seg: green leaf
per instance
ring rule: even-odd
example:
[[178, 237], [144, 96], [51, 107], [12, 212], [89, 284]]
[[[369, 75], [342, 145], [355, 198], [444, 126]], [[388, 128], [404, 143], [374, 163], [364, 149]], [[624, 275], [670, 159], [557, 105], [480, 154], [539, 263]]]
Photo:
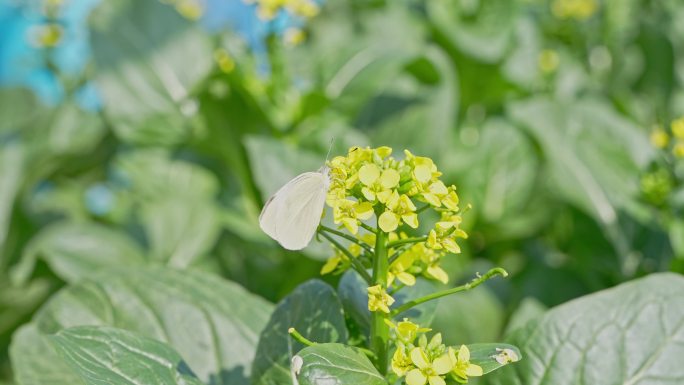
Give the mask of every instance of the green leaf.
[[502, 59], [511, 43], [518, 10], [517, 2], [505, 0], [491, 0], [465, 3], [446, 0], [436, 0], [427, 3], [427, 10], [430, 18], [439, 32], [449, 39], [452, 44], [467, 55], [487, 63], [493, 63]]
[[[272, 309], [272, 305], [258, 297], [250, 294], [238, 285], [203, 272], [181, 271], [158, 267], [147, 268], [111, 269], [60, 291], [37, 313], [33, 321], [42, 333], [54, 333], [65, 328], [87, 325], [96, 326], [111, 326], [131, 331], [169, 344], [179, 353], [202, 381], [217, 384], [247, 384], [259, 334], [265, 325]], [[22, 354], [13, 354], [12, 359], [15, 371], [20, 372], [28, 367], [27, 362], [50, 359], [49, 355], [36, 357]], [[23, 342], [16, 339], [13, 344], [13, 352], [21, 352], [24, 347], [17, 345]], [[34, 384], [52, 383], [46, 380]]]
[[142, 221], [150, 246], [151, 257], [164, 262], [170, 266], [178, 268], [186, 268], [193, 262], [207, 254], [217, 241], [221, 229], [218, 208], [210, 202], [198, 199], [193, 201], [172, 196], [163, 196], [155, 201], [147, 202], [142, 208]]
[[[300, 385], [323, 385], [327, 384], [346, 385], [386, 385], [387, 383], [364, 354], [348, 346], [340, 344], [326, 343], [308, 347], [299, 352], [296, 356], [301, 358], [301, 366], [296, 377]], [[298, 358], [292, 361], [297, 365]], [[297, 373], [296, 366], [292, 369]]]
[[17, 382], [22, 385], [41, 385], [45, 384], [60, 385], [86, 385], [78, 374], [71, 369], [67, 363], [62, 360], [49, 342], [45, 335], [40, 332], [34, 323], [29, 323], [24, 325], [15, 332], [10, 347], [10, 356], [12, 363], [12, 368]]
[[492, 384], [629, 384], [665, 385], [684, 382], [684, 369], [681, 358], [684, 353], [684, 302], [684, 277], [670, 273], [660, 273], [626, 283], [619, 286], [580, 298], [550, 310], [543, 316], [512, 333], [507, 341], [520, 347], [525, 359], [517, 364], [496, 372], [490, 378]]
[[48, 338], [59, 354], [81, 378], [86, 385], [97, 385], [105, 383], [124, 385], [128, 384], [135, 385], [141, 384], [150, 385], [169, 385], [173, 384], [184, 385], [202, 384], [191, 372], [181, 357], [174, 349], [163, 343], [118, 328], [83, 326], [63, 330]]
[[45, 260], [59, 277], [68, 282], [76, 282], [82, 278], [90, 276], [99, 269], [124, 266], [141, 266], [145, 264], [145, 258], [140, 246], [131, 238], [124, 233], [95, 223], [59, 222], [44, 229], [30, 241], [24, 250], [21, 262], [11, 271], [13, 282], [18, 283], [24, 283], [30, 276], [38, 258]]
[[260, 337], [252, 370], [252, 384], [257, 385], [277, 385], [287, 383], [290, 379], [290, 372], [289, 367], [292, 356], [306, 346], [292, 339], [288, 332], [289, 327], [293, 327], [305, 337], [311, 341], [323, 343], [336, 342], [345, 343], [347, 339], [347, 331], [342, 306], [333, 288], [319, 280], [311, 280], [301, 285], [279, 303]]
[[124, 140], [136, 143], [170, 145], [182, 142], [190, 135], [190, 121], [196, 113], [197, 104], [192, 95], [193, 89], [208, 73], [212, 65], [212, 53], [208, 35], [199, 30], [195, 24], [183, 18], [173, 8], [156, 1], [119, 0], [102, 2], [91, 16], [91, 47], [97, 68], [96, 83], [104, 101], [104, 109], [113, 124], [115, 132]]
[[[470, 352], [470, 362], [480, 366], [483, 370], [483, 374], [486, 374], [503, 367], [511, 363], [517, 362], [523, 358], [519, 349], [515, 346], [509, 344], [499, 343], [480, 343], [478, 344], [471, 344], [467, 345]], [[458, 346], [454, 348], [458, 349]]]
[[[368, 286], [364, 280], [353, 270], [348, 270], [342, 277], [338, 286], [338, 294], [342, 302], [345, 311], [348, 316], [357, 323], [357, 324], [366, 335], [369, 335], [370, 329], [370, 312], [368, 309], [368, 295], [367, 290]], [[435, 292], [435, 285], [430, 281], [419, 277], [414, 287], [405, 287], [397, 293], [392, 295], [395, 300], [392, 308], [396, 308], [409, 301]], [[437, 305], [437, 301], [429, 301], [396, 316], [394, 320], [399, 321], [406, 318], [425, 327], [431, 326]]]
[[505, 315], [503, 307], [501, 303], [485, 284], [470, 291], [459, 293], [442, 298], [438, 301], [434, 319], [431, 326], [434, 330], [442, 332], [444, 342], [449, 345], [477, 342], [493, 342], [498, 340], [501, 332]]
[[14, 205], [14, 201], [21, 185], [25, 159], [25, 151], [22, 145], [16, 142], [12, 142], [8, 144], [0, 146], [0, 269], [4, 267], [7, 263], [3, 249], [9, 231], [10, 219]]

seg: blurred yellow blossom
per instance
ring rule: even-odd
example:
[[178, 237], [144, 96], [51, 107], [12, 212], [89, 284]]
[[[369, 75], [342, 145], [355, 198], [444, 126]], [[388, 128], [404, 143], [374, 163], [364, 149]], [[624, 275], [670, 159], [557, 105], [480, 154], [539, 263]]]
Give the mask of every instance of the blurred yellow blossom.
[[548, 74], [555, 72], [558, 67], [560, 63], [559, 56], [555, 50], [545, 49], [540, 52], [537, 58], [538, 67], [543, 73]]
[[225, 73], [229, 73], [233, 71], [235, 67], [235, 62], [228, 52], [228, 51], [222, 48], [214, 50], [214, 58], [218, 65], [221, 70]]
[[64, 33], [64, 30], [62, 26], [56, 23], [45, 23], [47, 24], [36, 25], [29, 29], [28, 34], [28, 41], [34, 46], [40, 48], [49, 48], [57, 46], [62, 41]]
[[[667, 132], [660, 126], [655, 126], [650, 135], [650, 140], [652, 145], [657, 148], [666, 148], [669, 143], [669, 136]], [[673, 124], [674, 126], [674, 121]]]
[[588, 19], [596, 13], [599, 5], [597, 0], [554, 0], [551, 5], [551, 12], [556, 18], [563, 19], [573, 19], [581, 21]]
[[376, 285], [374, 286], [368, 287], [368, 309], [372, 312], [377, 311], [381, 311], [385, 313], [389, 313], [389, 307], [396, 301], [390, 295], [386, 293], [385, 289], [383, 289], [381, 285]]
[[283, 36], [283, 40], [286, 45], [291, 46], [296, 46], [302, 43], [306, 40], [306, 34], [301, 28], [290, 27], [285, 30]]
[[680, 158], [684, 158], [684, 141], [678, 141], [673, 147], [672, 151], [675, 157]]
[[199, 0], [177, 0], [175, 3], [175, 7], [178, 13], [187, 19], [195, 21], [199, 19], [203, 16], [204, 12], [204, 4]]
[[671, 122], [671, 128], [673, 136], [679, 139], [684, 139], [684, 117], [681, 117]]

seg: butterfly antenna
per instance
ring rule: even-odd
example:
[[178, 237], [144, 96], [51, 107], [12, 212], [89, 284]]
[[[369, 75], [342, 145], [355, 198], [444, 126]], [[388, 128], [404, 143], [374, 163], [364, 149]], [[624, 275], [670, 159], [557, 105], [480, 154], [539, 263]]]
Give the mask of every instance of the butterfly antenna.
[[327, 163], [329, 156], [331, 152], [332, 147], [335, 139], [333, 136], [330, 141], [329, 148], [326, 157], [326, 163]]

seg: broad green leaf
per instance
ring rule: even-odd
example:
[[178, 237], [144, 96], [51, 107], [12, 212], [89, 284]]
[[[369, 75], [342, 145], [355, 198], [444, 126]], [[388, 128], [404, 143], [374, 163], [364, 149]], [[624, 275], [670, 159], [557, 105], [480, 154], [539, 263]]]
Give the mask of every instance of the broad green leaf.
[[[470, 352], [470, 362], [479, 366], [483, 369], [483, 373], [486, 374], [510, 364], [518, 361], [523, 358], [519, 349], [515, 346], [509, 344], [499, 343], [482, 343], [478, 344], [471, 344], [467, 345]], [[460, 348], [457, 345], [455, 349]]]
[[501, 60], [512, 40], [514, 27], [518, 11], [518, 6], [517, 2], [506, 0], [487, 0], [472, 2], [441, 0], [427, 2], [428, 15], [441, 34], [448, 38], [452, 44], [465, 54], [477, 60], [489, 63], [493, 63]]
[[[368, 335], [370, 331], [370, 312], [368, 309], [368, 301], [367, 284], [357, 273], [352, 270], [348, 270], [342, 277], [338, 286], [338, 293], [344, 308], [346, 314], [353, 320], [354, 320], [364, 333]], [[414, 287], [405, 287], [399, 292], [393, 295], [395, 302], [391, 308], [395, 308], [413, 299], [427, 295], [435, 291], [435, 286], [432, 282], [422, 278], [418, 278]], [[437, 305], [437, 301], [429, 301], [396, 316], [395, 320], [399, 321], [404, 318], [408, 318], [412, 321], [421, 325], [427, 327], [432, 323]]]
[[82, 278], [90, 276], [99, 269], [126, 266], [141, 266], [146, 263], [141, 247], [131, 238], [120, 231], [95, 223], [59, 222], [44, 229], [30, 241], [24, 250], [21, 262], [12, 271], [12, 277], [15, 283], [24, 283], [30, 277], [36, 262], [39, 258], [45, 260], [59, 277], [68, 282], [76, 282]]
[[25, 159], [25, 150], [21, 144], [17, 142], [12, 142], [4, 145], [0, 145], [0, 268], [4, 267], [7, 262], [4, 256], [3, 247], [9, 231], [10, 219], [15, 199], [21, 185]]
[[65, 362], [59, 356], [47, 339], [45, 335], [40, 332], [34, 323], [29, 323], [24, 325], [15, 332], [10, 347], [10, 356], [12, 363], [12, 368], [17, 382], [22, 385], [41, 385], [45, 384], [60, 385], [85, 385], [85, 383], [77, 373]]
[[95, 113], [85, 111], [74, 103], [66, 103], [58, 107], [49, 117], [49, 124], [44, 137], [36, 138], [39, 140], [45, 140], [45, 144], [49, 151], [55, 154], [90, 154], [95, 148], [105, 134], [105, 127], [103, 122], [99, 116]]
[[[202, 381], [217, 384], [247, 384], [259, 334], [265, 325], [273, 306], [261, 299], [248, 293], [238, 285], [203, 272], [181, 271], [158, 267], [151, 268], [110, 269], [59, 292], [37, 313], [33, 321], [42, 333], [54, 333], [65, 328], [87, 325], [96, 326], [111, 326], [131, 331], [169, 344], [179, 353]], [[37, 357], [22, 355], [13, 355], [12, 359], [17, 371], [27, 367], [26, 362], [49, 357]], [[15, 351], [22, 351], [22, 346], [15, 346]]]
[[328, 384], [345, 385], [386, 385], [387, 383], [364, 354], [351, 347], [340, 344], [331, 344], [327, 343], [314, 345], [304, 349], [296, 355], [302, 360], [298, 363], [299, 359], [292, 360], [297, 366], [301, 362], [301, 368], [292, 367], [299, 385], [324, 385]]
[[70, 365], [86, 385], [112, 384], [125, 385], [156, 385], [199, 385], [203, 384], [192, 373], [181, 357], [173, 348], [159, 341], [141, 336], [125, 330], [108, 327], [81, 326], [62, 330], [54, 335], [49, 336], [49, 340], [56, 349], [60, 357]]
[[543, 303], [532, 297], [528, 297], [523, 299], [510, 317], [507, 325], [506, 326], [506, 331], [502, 334], [507, 335], [512, 331], [525, 326], [529, 322], [541, 316], [546, 312], [547, 308]]
[[187, 139], [190, 134], [191, 120], [197, 109], [197, 104], [192, 95], [193, 88], [208, 74], [212, 64], [212, 52], [208, 36], [200, 31], [196, 25], [180, 16], [174, 9], [157, 1], [145, 0], [118, 0], [101, 3], [91, 16], [91, 47], [97, 68], [96, 83], [104, 101], [104, 110], [114, 126], [114, 130], [123, 140], [137, 143], [171, 145]]
[[684, 277], [670, 273], [658, 273], [580, 298], [550, 310], [544, 315], [511, 334], [507, 341], [518, 346], [525, 358], [520, 362], [491, 375], [489, 384], [593, 384], [664, 385], [684, 382], [684, 369], [681, 358], [684, 353], [684, 297]]
[[441, 332], [445, 343], [451, 345], [479, 342], [493, 342], [498, 340], [501, 332], [505, 315], [503, 307], [501, 303], [485, 284], [467, 292], [454, 294], [440, 299], [437, 303], [436, 311], [431, 326], [435, 331]]
[[155, 201], [151, 201], [144, 204], [142, 208], [142, 220], [150, 246], [151, 257], [164, 262], [170, 266], [177, 268], [185, 268], [197, 259], [206, 255], [215, 244], [221, 230], [218, 207], [204, 200], [189, 200], [172, 196], [164, 196]]
[[178, 159], [173, 159], [170, 152], [162, 149], [146, 149], [126, 153], [115, 160], [115, 176], [120, 184], [132, 190], [137, 198], [143, 201], [156, 201], [161, 196], [173, 195], [187, 199], [195, 199], [200, 198], [205, 199], [215, 197], [219, 191], [219, 183], [215, 175], [205, 168], [189, 162]]
[[260, 337], [252, 370], [252, 385], [277, 385], [287, 383], [290, 379], [290, 363], [292, 356], [306, 346], [292, 339], [287, 330], [293, 327], [309, 340], [321, 343], [330, 343], [334, 342], [345, 343], [347, 339], [347, 331], [342, 306], [333, 288], [319, 280], [311, 280], [301, 285], [279, 303]]

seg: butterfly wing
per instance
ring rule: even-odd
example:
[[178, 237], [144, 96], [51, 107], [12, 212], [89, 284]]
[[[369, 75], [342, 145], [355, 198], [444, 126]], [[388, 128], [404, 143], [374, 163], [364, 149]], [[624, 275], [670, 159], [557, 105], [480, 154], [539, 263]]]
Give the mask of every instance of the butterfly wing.
[[307, 246], [313, 237], [319, 224], [325, 201], [329, 184], [327, 172], [307, 172], [296, 177], [280, 189], [266, 204], [260, 216], [260, 225], [263, 231], [276, 240], [285, 248], [291, 250], [300, 250]]

